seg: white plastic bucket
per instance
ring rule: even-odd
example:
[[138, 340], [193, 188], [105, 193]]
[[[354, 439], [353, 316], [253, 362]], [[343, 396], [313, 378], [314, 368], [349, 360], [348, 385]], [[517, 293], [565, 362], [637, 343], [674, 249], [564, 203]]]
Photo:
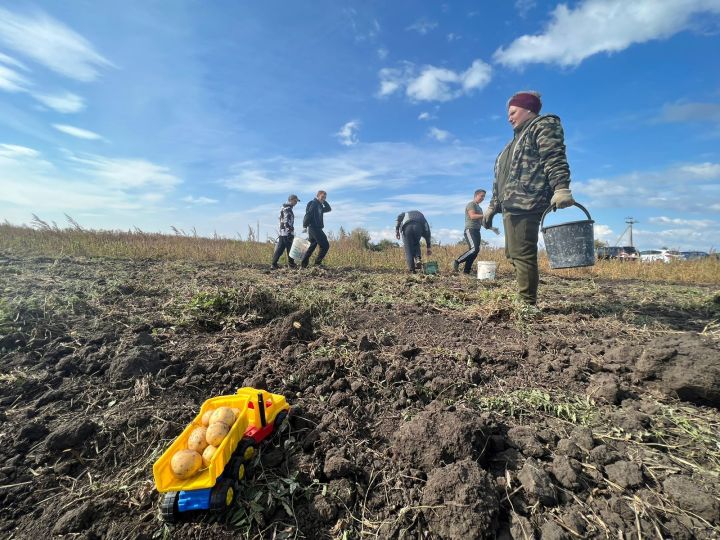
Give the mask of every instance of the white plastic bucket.
[[289, 252], [289, 256], [296, 261], [300, 261], [304, 256], [308, 248], [310, 243], [307, 239], [297, 236], [294, 239]]
[[482, 280], [494, 280], [495, 278], [497, 263], [493, 261], [477, 261], [477, 279]]

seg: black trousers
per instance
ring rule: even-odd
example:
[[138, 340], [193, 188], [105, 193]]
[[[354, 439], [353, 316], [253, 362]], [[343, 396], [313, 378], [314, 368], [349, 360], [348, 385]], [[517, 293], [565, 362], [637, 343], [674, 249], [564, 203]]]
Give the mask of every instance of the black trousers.
[[469, 249], [455, 260], [459, 264], [457, 265], [464, 263], [464, 273], [469, 274], [471, 271], [472, 265], [480, 251], [481, 241], [480, 229], [465, 229], [465, 239], [468, 244]]
[[288, 253], [287, 254], [288, 263], [291, 267], [295, 265], [295, 261], [290, 257], [290, 250], [294, 239], [294, 235], [289, 235], [285, 236], [279, 236], [278, 239], [273, 256], [272, 263], [275, 266], [284, 252]]
[[405, 253], [408, 270], [414, 273], [415, 271], [415, 258], [421, 258], [421, 254], [420, 241], [423, 236], [424, 230], [424, 225], [415, 221], [411, 221], [404, 226], [402, 230], [402, 234]]
[[317, 245], [320, 249], [314, 263], [317, 265], [321, 264], [329, 249], [329, 242], [326, 235], [322, 229], [310, 226], [308, 229], [308, 236], [310, 240], [310, 244], [302, 261], [302, 266], [307, 267], [311, 256]]

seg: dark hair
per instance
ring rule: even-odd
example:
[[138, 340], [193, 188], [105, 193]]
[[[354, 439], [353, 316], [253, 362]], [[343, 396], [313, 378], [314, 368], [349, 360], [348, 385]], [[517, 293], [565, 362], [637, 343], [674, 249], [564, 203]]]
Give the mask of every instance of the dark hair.
[[486, 194], [487, 193], [486, 190], [482, 189], [476, 189], [474, 193], [475, 196], [479, 194], [480, 193]]

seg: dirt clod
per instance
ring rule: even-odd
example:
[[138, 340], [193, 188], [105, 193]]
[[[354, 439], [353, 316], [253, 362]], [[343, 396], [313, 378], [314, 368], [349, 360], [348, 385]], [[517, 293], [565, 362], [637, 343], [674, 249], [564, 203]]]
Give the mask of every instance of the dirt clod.
[[492, 478], [472, 459], [467, 459], [435, 469], [429, 476], [423, 492], [422, 503], [426, 508], [422, 512], [431, 531], [439, 537], [449, 539], [492, 538], [497, 527], [497, 519], [499, 507]]
[[523, 488], [530, 499], [538, 501], [543, 505], [547, 507], [551, 507], [557, 504], [557, 497], [555, 489], [549, 476], [542, 466], [541, 463], [529, 457], [522, 469], [518, 474], [518, 478], [522, 484]]
[[477, 415], [466, 409], [451, 411], [443, 410], [440, 404], [435, 402], [410, 421], [402, 425], [393, 437], [393, 446], [394, 454], [399, 461], [427, 472], [431, 471], [442, 464], [448, 464], [468, 458], [475, 459], [480, 458], [490, 433], [489, 429]]
[[697, 484], [687, 477], [679, 476], [671, 476], [663, 482], [663, 490], [665, 494], [679, 506], [684, 509], [700, 516], [712, 523], [717, 523], [720, 519], [720, 503], [716, 498], [702, 490]]
[[605, 470], [609, 480], [623, 488], [635, 487], [640, 485], [643, 480], [642, 474], [638, 465], [632, 462], [626, 461], [617, 461], [606, 466]]

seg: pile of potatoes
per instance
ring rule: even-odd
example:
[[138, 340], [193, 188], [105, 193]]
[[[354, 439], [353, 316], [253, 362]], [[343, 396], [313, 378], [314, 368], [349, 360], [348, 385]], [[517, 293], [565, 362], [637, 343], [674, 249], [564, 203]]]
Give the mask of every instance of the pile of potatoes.
[[237, 408], [225, 407], [220, 407], [213, 410], [209, 410], [203, 414], [201, 421], [202, 426], [194, 428], [188, 439], [187, 449], [177, 451], [173, 456], [170, 463], [173, 474], [179, 479], [185, 480], [194, 476], [203, 466], [208, 467], [215, 453], [237, 419], [241, 411]]

